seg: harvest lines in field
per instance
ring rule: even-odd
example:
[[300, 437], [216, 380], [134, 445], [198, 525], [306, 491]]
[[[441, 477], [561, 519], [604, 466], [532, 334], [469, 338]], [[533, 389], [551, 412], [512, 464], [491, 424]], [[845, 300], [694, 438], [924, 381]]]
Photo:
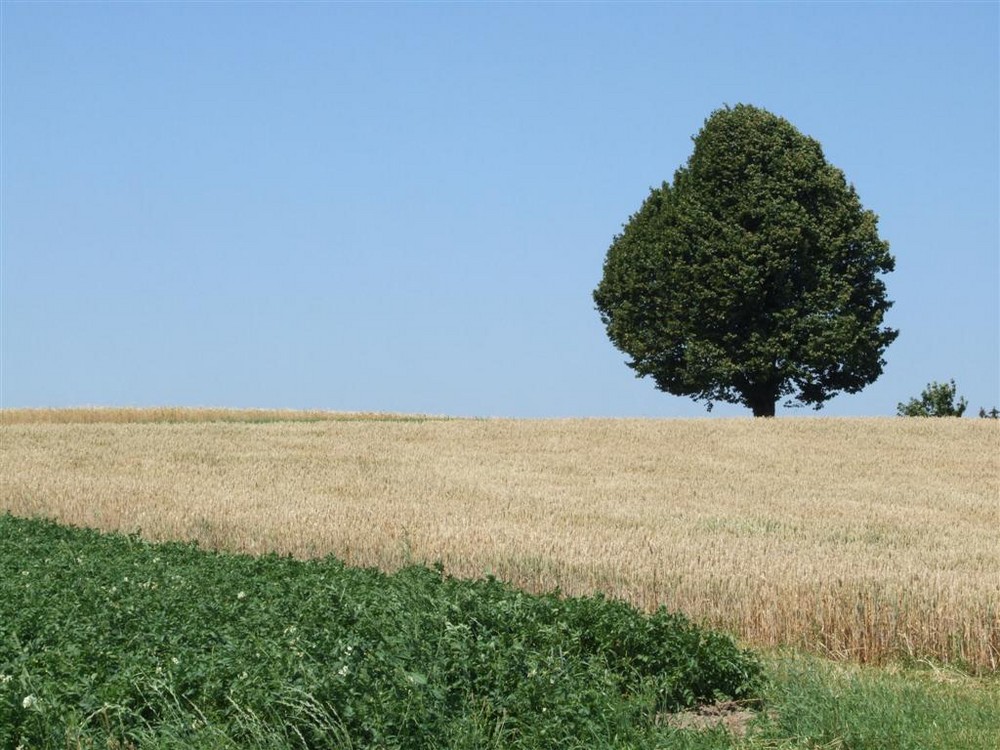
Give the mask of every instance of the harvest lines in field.
[[449, 573], [474, 578], [488, 571], [527, 589], [585, 593], [600, 590], [650, 610], [663, 603], [761, 645], [791, 644], [843, 658], [874, 662], [901, 656], [963, 662], [978, 670], [995, 671], [1000, 661], [1000, 550], [999, 538], [1000, 430], [993, 421], [925, 419], [639, 420], [576, 420], [286, 421], [256, 424], [227, 421], [25, 423], [4, 412], [1, 509], [104, 529], [137, 530], [152, 539], [195, 539], [206, 546], [251, 552], [276, 551], [306, 557], [332, 553], [352, 563], [391, 570], [411, 561], [441, 561]]

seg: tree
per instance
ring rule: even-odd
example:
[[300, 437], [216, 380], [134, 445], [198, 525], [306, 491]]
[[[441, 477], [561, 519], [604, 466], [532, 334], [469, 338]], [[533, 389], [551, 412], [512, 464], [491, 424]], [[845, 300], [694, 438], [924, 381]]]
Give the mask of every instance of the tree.
[[739, 105], [712, 113], [697, 136], [688, 162], [674, 173], [674, 181], [653, 190], [610, 245], [594, 300], [613, 344], [631, 358], [627, 363], [639, 377], [650, 376], [659, 390], [696, 399], [744, 404], [757, 416], [774, 416], [777, 400], [788, 396], [818, 409], [838, 391], [856, 393], [883, 373], [883, 353], [899, 332], [881, 325], [891, 304], [879, 275], [893, 271], [894, 259], [877, 233], [877, 215], [863, 207], [841, 171], [826, 162], [820, 143], [804, 135], [783, 118], [753, 106]]
[[921, 394], [919, 399], [913, 398], [907, 403], [898, 403], [897, 412], [898, 416], [921, 417], [961, 417], [966, 410], [967, 402], [964, 397], [960, 398], [956, 404], [957, 387], [953, 379], [947, 384], [931, 382]]

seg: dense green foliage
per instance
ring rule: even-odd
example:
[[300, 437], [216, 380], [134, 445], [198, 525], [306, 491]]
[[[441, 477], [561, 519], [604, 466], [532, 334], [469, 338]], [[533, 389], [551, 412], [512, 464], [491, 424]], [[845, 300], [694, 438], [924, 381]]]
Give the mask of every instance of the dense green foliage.
[[914, 397], [907, 403], [898, 403], [896, 412], [899, 416], [922, 417], [962, 417], [967, 407], [967, 400], [962, 396], [956, 401], [957, 392], [956, 381], [952, 380], [948, 383], [931, 382], [922, 392], [919, 399]]
[[208, 553], [188, 544], [150, 544], [134, 536], [109, 535], [7, 516], [0, 517], [0, 747], [213, 747], [416, 748], [481, 747], [536, 748], [649, 747], [664, 729], [657, 714], [715, 698], [752, 696], [760, 680], [760, 664], [726, 637], [702, 630], [665, 610], [647, 616], [622, 603], [602, 599], [525, 595], [495, 580], [459, 581], [427, 568], [411, 567], [392, 575], [347, 567], [333, 558], [314, 561]]
[[760, 416], [773, 416], [777, 400], [787, 396], [817, 408], [838, 392], [857, 392], [882, 374], [884, 351], [899, 332], [881, 325], [891, 303], [879, 275], [892, 271], [895, 263], [886, 243], [878, 237], [876, 215], [865, 209], [840, 170], [827, 163], [820, 145], [783, 119], [753, 106], [742, 105], [713, 112], [694, 141], [694, 150], [686, 165], [675, 172], [674, 182], [653, 191], [610, 246], [594, 298], [612, 343], [631, 358], [628, 364], [640, 376], [650, 376], [662, 391], [706, 400], [744, 404]]

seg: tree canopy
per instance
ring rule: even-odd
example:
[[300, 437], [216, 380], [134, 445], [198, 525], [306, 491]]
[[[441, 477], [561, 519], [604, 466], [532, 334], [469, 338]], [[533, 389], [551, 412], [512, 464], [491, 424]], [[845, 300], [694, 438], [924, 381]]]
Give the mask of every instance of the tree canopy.
[[744, 404], [757, 416], [774, 416], [777, 400], [786, 397], [819, 408], [839, 391], [855, 393], [878, 378], [885, 363], [883, 353], [899, 332], [882, 325], [885, 312], [891, 307], [881, 275], [895, 268], [887, 243], [878, 237], [876, 215], [865, 208], [841, 171], [827, 162], [820, 145], [782, 118], [754, 106], [737, 105], [712, 112], [694, 141], [694, 152], [669, 182], [654, 190], [611, 243], [594, 299], [612, 343], [631, 358], [626, 363], [641, 377], [650, 376], [661, 391], [702, 400]]

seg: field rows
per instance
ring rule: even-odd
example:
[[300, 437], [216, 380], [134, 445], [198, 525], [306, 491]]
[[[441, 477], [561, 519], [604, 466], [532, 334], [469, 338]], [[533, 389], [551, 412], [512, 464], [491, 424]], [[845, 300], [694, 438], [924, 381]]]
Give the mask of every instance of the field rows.
[[332, 553], [351, 563], [393, 570], [408, 561], [442, 561], [448, 573], [473, 577], [489, 572], [530, 590], [603, 591], [650, 610], [663, 603], [761, 645], [791, 644], [840, 658], [876, 662], [900, 656], [956, 661], [989, 673], [1000, 666], [1000, 430], [993, 420], [876, 419], [686, 420], [494, 420], [242, 422], [172, 420], [34, 424], [19, 412], [3, 412], [0, 509], [104, 529], [139, 530], [149, 539], [195, 539], [207, 546], [247, 552], [279, 551], [305, 557]]

